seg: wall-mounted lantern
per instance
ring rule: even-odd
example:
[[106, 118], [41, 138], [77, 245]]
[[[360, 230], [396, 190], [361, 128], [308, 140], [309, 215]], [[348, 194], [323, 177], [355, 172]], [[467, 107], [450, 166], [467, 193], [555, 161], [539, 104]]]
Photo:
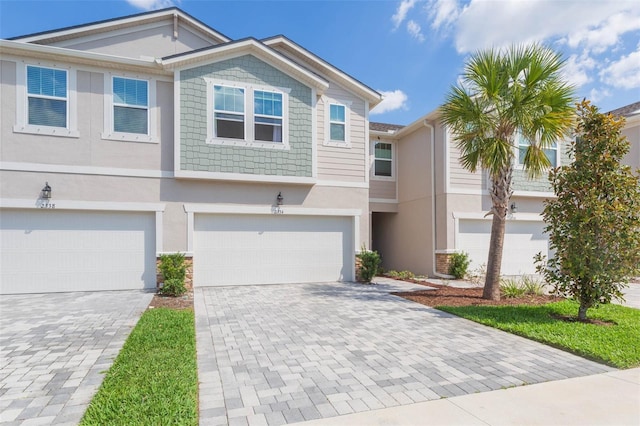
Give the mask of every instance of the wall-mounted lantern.
[[516, 203], [514, 201], [510, 206], [510, 211], [513, 215], [514, 214], [518, 212], [518, 207]]
[[52, 194], [52, 189], [50, 185], [46, 182], [44, 187], [42, 188], [40, 198], [43, 199], [48, 200], [51, 198]]
[[284, 199], [281, 193], [282, 192], [279, 192], [276, 199], [277, 200], [277, 204], [278, 206], [282, 206]]

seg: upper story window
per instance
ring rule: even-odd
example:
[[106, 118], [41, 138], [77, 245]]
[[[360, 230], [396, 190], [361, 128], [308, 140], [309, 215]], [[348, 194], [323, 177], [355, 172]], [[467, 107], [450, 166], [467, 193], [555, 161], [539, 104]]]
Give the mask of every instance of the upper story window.
[[104, 131], [102, 135], [102, 139], [133, 142], [159, 142], [156, 126], [157, 121], [155, 116], [156, 112], [155, 105], [156, 101], [155, 80], [141, 78], [134, 76], [105, 74], [104, 95]]
[[376, 142], [374, 146], [374, 176], [379, 177], [393, 177], [393, 145], [390, 143]]
[[288, 126], [288, 94], [290, 89], [277, 88], [234, 82], [226, 82], [205, 78], [209, 92], [207, 104], [208, 111], [207, 132], [207, 143], [231, 146], [247, 146], [272, 149], [289, 149]]
[[242, 88], [214, 85], [214, 105], [215, 137], [222, 138], [238, 139], [245, 140], [245, 96], [245, 92]]
[[261, 141], [282, 142], [282, 124], [283, 119], [282, 94], [278, 93], [256, 90], [254, 93], [254, 108], [255, 130], [255, 139]]
[[330, 141], [339, 141], [344, 142], [346, 135], [346, 119], [345, 106], [336, 104], [330, 104]]
[[16, 110], [14, 132], [42, 135], [68, 137], [80, 137], [77, 129], [76, 76], [76, 71], [58, 64], [38, 62], [30, 64], [22, 62], [17, 65], [15, 106]]
[[119, 77], [113, 77], [113, 128], [115, 132], [143, 134], [148, 134], [148, 82], [144, 80], [131, 79]]
[[66, 70], [40, 67], [27, 65], [27, 71], [28, 125], [41, 126], [68, 128], [68, 79]]
[[323, 144], [327, 146], [346, 148], [350, 148], [349, 112], [350, 102], [337, 101], [330, 99], [325, 99], [325, 136]]
[[[530, 145], [529, 140], [519, 135], [517, 136], [518, 150], [518, 155], [517, 159], [519, 167], [520, 165], [521, 167], [524, 163], [527, 150]], [[559, 163], [558, 162], [558, 144], [554, 141], [551, 147], [543, 150], [549, 161], [552, 167], [557, 167]]]

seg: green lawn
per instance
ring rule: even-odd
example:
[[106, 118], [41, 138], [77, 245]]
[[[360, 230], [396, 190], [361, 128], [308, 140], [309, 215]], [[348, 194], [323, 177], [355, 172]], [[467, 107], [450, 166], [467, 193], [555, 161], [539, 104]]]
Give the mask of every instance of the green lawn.
[[562, 349], [619, 368], [628, 368], [640, 366], [640, 310], [612, 304], [588, 311], [588, 318], [615, 322], [616, 325], [606, 326], [558, 320], [552, 316], [556, 315], [577, 317], [578, 304], [571, 301], [563, 301], [540, 306], [481, 306], [455, 307], [439, 306], [438, 309], [490, 326]]
[[82, 420], [82, 425], [144, 425], [157, 424], [198, 425], [197, 367], [196, 360], [194, 315], [193, 310], [170, 310], [163, 307], [145, 311], [108, 372], [102, 385], [91, 403]]

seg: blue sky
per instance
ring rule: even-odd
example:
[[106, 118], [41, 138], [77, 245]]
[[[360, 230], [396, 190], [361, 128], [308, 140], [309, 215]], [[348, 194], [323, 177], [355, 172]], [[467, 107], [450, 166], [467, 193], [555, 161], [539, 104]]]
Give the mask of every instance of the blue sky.
[[175, 5], [232, 39], [252, 36], [259, 38], [283, 34], [384, 95], [385, 101], [372, 112], [371, 120], [406, 125], [439, 106], [450, 86], [455, 83], [468, 56], [479, 49], [504, 46], [515, 43], [542, 42], [561, 52], [567, 60], [566, 78], [578, 87], [577, 96], [589, 98], [605, 112], [640, 100], [640, 1], [616, 0], [419, 0], [286, 1], [122, 0], [100, 1], [95, 0], [63, 1], [0, 0], [0, 39], [123, 16]]

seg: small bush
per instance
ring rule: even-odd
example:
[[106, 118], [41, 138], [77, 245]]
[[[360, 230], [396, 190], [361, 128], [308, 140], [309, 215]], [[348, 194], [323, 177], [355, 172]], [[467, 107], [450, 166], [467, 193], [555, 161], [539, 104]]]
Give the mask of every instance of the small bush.
[[513, 298], [522, 297], [525, 293], [525, 289], [521, 286], [519, 281], [515, 279], [502, 279], [500, 285], [502, 295], [506, 298]]
[[410, 271], [406, 270], [399, 272], [399, 278], [403, 280], [411, 280], [415, 278], [415, 274]]
[[545, 287], [544, 283], [530, 276], [522, 276], [522, 286], [525, 290], [525, 294], [532, 295], [543, 295]]
[[399, 272], [395, 270], [389, 270], [391, 271], [387, 271], [386, 274], [389, 277], [395, 279], [400, 277], [400, 272]]
[[469, 255], [463, 251], [459, 253], [454, 253], [451, 255], [449, 269], [449, 275], [453, 276], [457, 279], [462, 279], [467, 275], [467, 271], [470, 263]]
[[172, 278], [164, 281], [162, 288], [160, 289], [160, 293], [164, 295], [171, 296], [175, 297], [183, 295], [187, 291], [183, 280]]
[[175, 296], [180, 296], [186, 292], [185, 282], [186, 274], [185, 255], [181, 253], [173, 253], [171, 254], [165, 254], [160, 256], [160, 264], [159, 268], [163, 278], [163, 285], [159, 292], [164, 295]]
[[477, 285], [484, 284], [486, 276], [486, 264], [483, 264], [468, 273], [466, 277], [468, 280]]
[[363, 246], [360, 253], [357, 256], [360, 261], [360, 279], [364, 282], [369, 283], [376, 274], [378, 270], [380, 263], [381, 259], [379, 254], [375, 251], [368, 250]]

